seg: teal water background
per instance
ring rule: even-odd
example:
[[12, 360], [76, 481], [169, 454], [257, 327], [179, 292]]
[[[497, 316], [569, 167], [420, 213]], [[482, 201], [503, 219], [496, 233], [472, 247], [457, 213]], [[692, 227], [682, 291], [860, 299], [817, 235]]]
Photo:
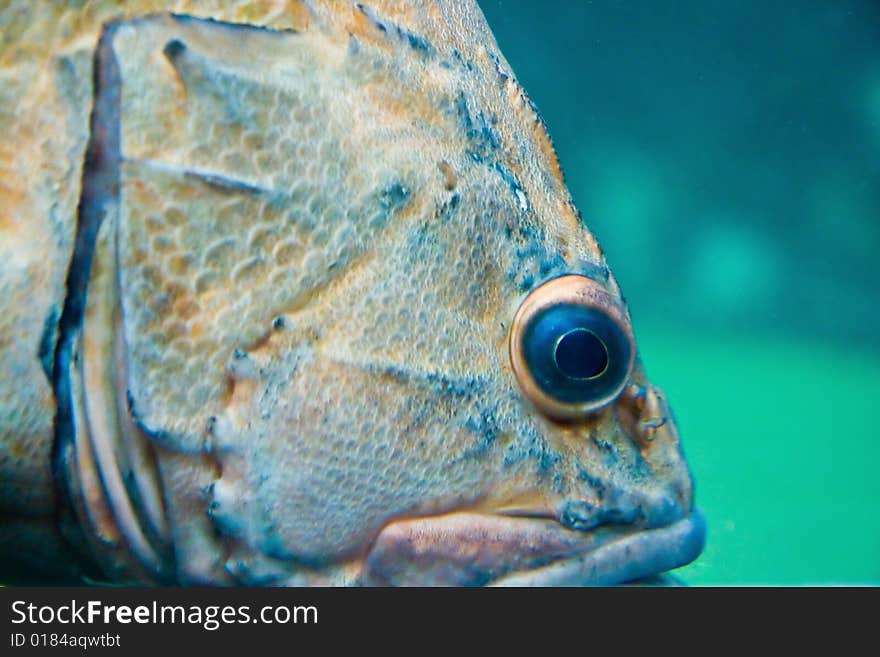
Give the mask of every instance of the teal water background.
[[880, 266], [880, 2], [873, 0], [808, 1], [706, 0], [626, 2], [615, 0], [482, 0], [481, 6], [506, 58], [546, 121], [576, 204], [601, 244], [630, 306], [642, 356], [651, 377], [670, 397], [697, 486], [697, 503], [707, 516], [709, 531], [704, 555], [676, 573], [689, 584], [880, 584]]

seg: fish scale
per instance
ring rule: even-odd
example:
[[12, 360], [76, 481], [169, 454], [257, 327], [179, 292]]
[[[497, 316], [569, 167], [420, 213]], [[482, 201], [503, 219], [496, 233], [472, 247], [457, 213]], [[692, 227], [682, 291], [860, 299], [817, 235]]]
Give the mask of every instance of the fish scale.
[[[686, 563], [700, 552], [704, 531], [671, 412], [634, 357], [604, 353], [616, 365], [602, 401], [561, 412], [546, 381], [532, 379], [519, 358], [521, 323], [539, 321], [541, 304], [583, 305], [622, 340], [632, 340], [628, 312], [598, 246], [572, 203], [543, 121], [512, 73], [474, 2], [92, 2], [80, 7], [15, 1], [0, 12], [0, 75], [3, 79], [0, 202], [0, 312], [0, 509], [4, 529], [0, 557], [11, 577], [48, 576], [131, 582], [277, 584], [620, 583]], [[590, 383], [573, 381], [577, 394], [588, 394]]]

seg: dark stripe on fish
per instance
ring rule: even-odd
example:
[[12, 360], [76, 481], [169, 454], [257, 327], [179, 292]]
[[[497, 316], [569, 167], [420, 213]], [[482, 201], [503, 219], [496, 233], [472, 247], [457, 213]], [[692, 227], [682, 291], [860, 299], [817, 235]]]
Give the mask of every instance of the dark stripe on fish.
[[160, 13], [147, 14], [141, 17], [143, 19], [148, 19], [163, 15], [169, 15], [176, 21], [184, 24], [189, 23], [208, 24], [213, 27], [235, 31], [244, 31], [251, 32], [256, 31], [271, 34], [298, 34], [299, 30], [292, 28], [281, 28], [249, 23], [239, 23], [207, 17], [172, 12], [168, 13]]
[[434, 48], [427, 39], [410, 31], [403, 28], [398, 25], [387, 20], [382, 20], [370, 9], [361, 3], [356, 3], [355, 7], [363, 14], [384, 34], [388, 36], [395, 36], [401, 41], [418, 53], [427, 56], [433, 56], [435, 52]]

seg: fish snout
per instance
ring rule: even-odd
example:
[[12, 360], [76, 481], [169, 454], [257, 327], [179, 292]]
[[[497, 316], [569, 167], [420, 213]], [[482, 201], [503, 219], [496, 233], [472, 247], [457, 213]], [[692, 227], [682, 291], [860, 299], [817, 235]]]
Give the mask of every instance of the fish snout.
[[[636, 496], [643, 509], [643, 522], [649, 527], [659, 526], [693, 511], [694, 505], [693, 477], [683, 452], [677, 423], [663, 391], [647, 381], [642, 370], [638, 368], [631, 384], [624, 390], [615, 407], [616, 416], [621, 429], [636, 448], [641, 461], [648, 472], [650, 485]], [[630, 500], [624, 499], [624, 509]]]

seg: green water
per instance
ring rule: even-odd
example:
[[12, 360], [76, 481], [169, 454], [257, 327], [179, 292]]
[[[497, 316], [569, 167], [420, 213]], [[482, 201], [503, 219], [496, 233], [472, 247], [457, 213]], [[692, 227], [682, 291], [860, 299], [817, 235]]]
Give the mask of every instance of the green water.
[[640, 333], [640, 342], [651, 376], [663, 385], [677, 414], [687, 456], [697, 481], [697, 499], [710, 524], [705, 554], [678, 573], [689, 583], [718, 584], [880, 583], [880, 517], [877, 507], [879, 489], [877, 467], [880, 448], [875, 422], [880, 378], [880, 358], [853, 350], [834, 349], [822, 343], [748, 336], [666, 334], [646, 326]]
[[631, 308], [642, 355], [652, 379], [666, 391], [675, 411], [709, 530], [705, 554], [677, 574], [690, 584], [805, 584], [880, 583], [880, 402], [880, 303], [880, 4], [873, 0], [759, 2], [755, 0], [685, 0], [666, 2], [484, 0], [481, 4], [505, 56], [547, 122], [575, 201], [602, 245]]

